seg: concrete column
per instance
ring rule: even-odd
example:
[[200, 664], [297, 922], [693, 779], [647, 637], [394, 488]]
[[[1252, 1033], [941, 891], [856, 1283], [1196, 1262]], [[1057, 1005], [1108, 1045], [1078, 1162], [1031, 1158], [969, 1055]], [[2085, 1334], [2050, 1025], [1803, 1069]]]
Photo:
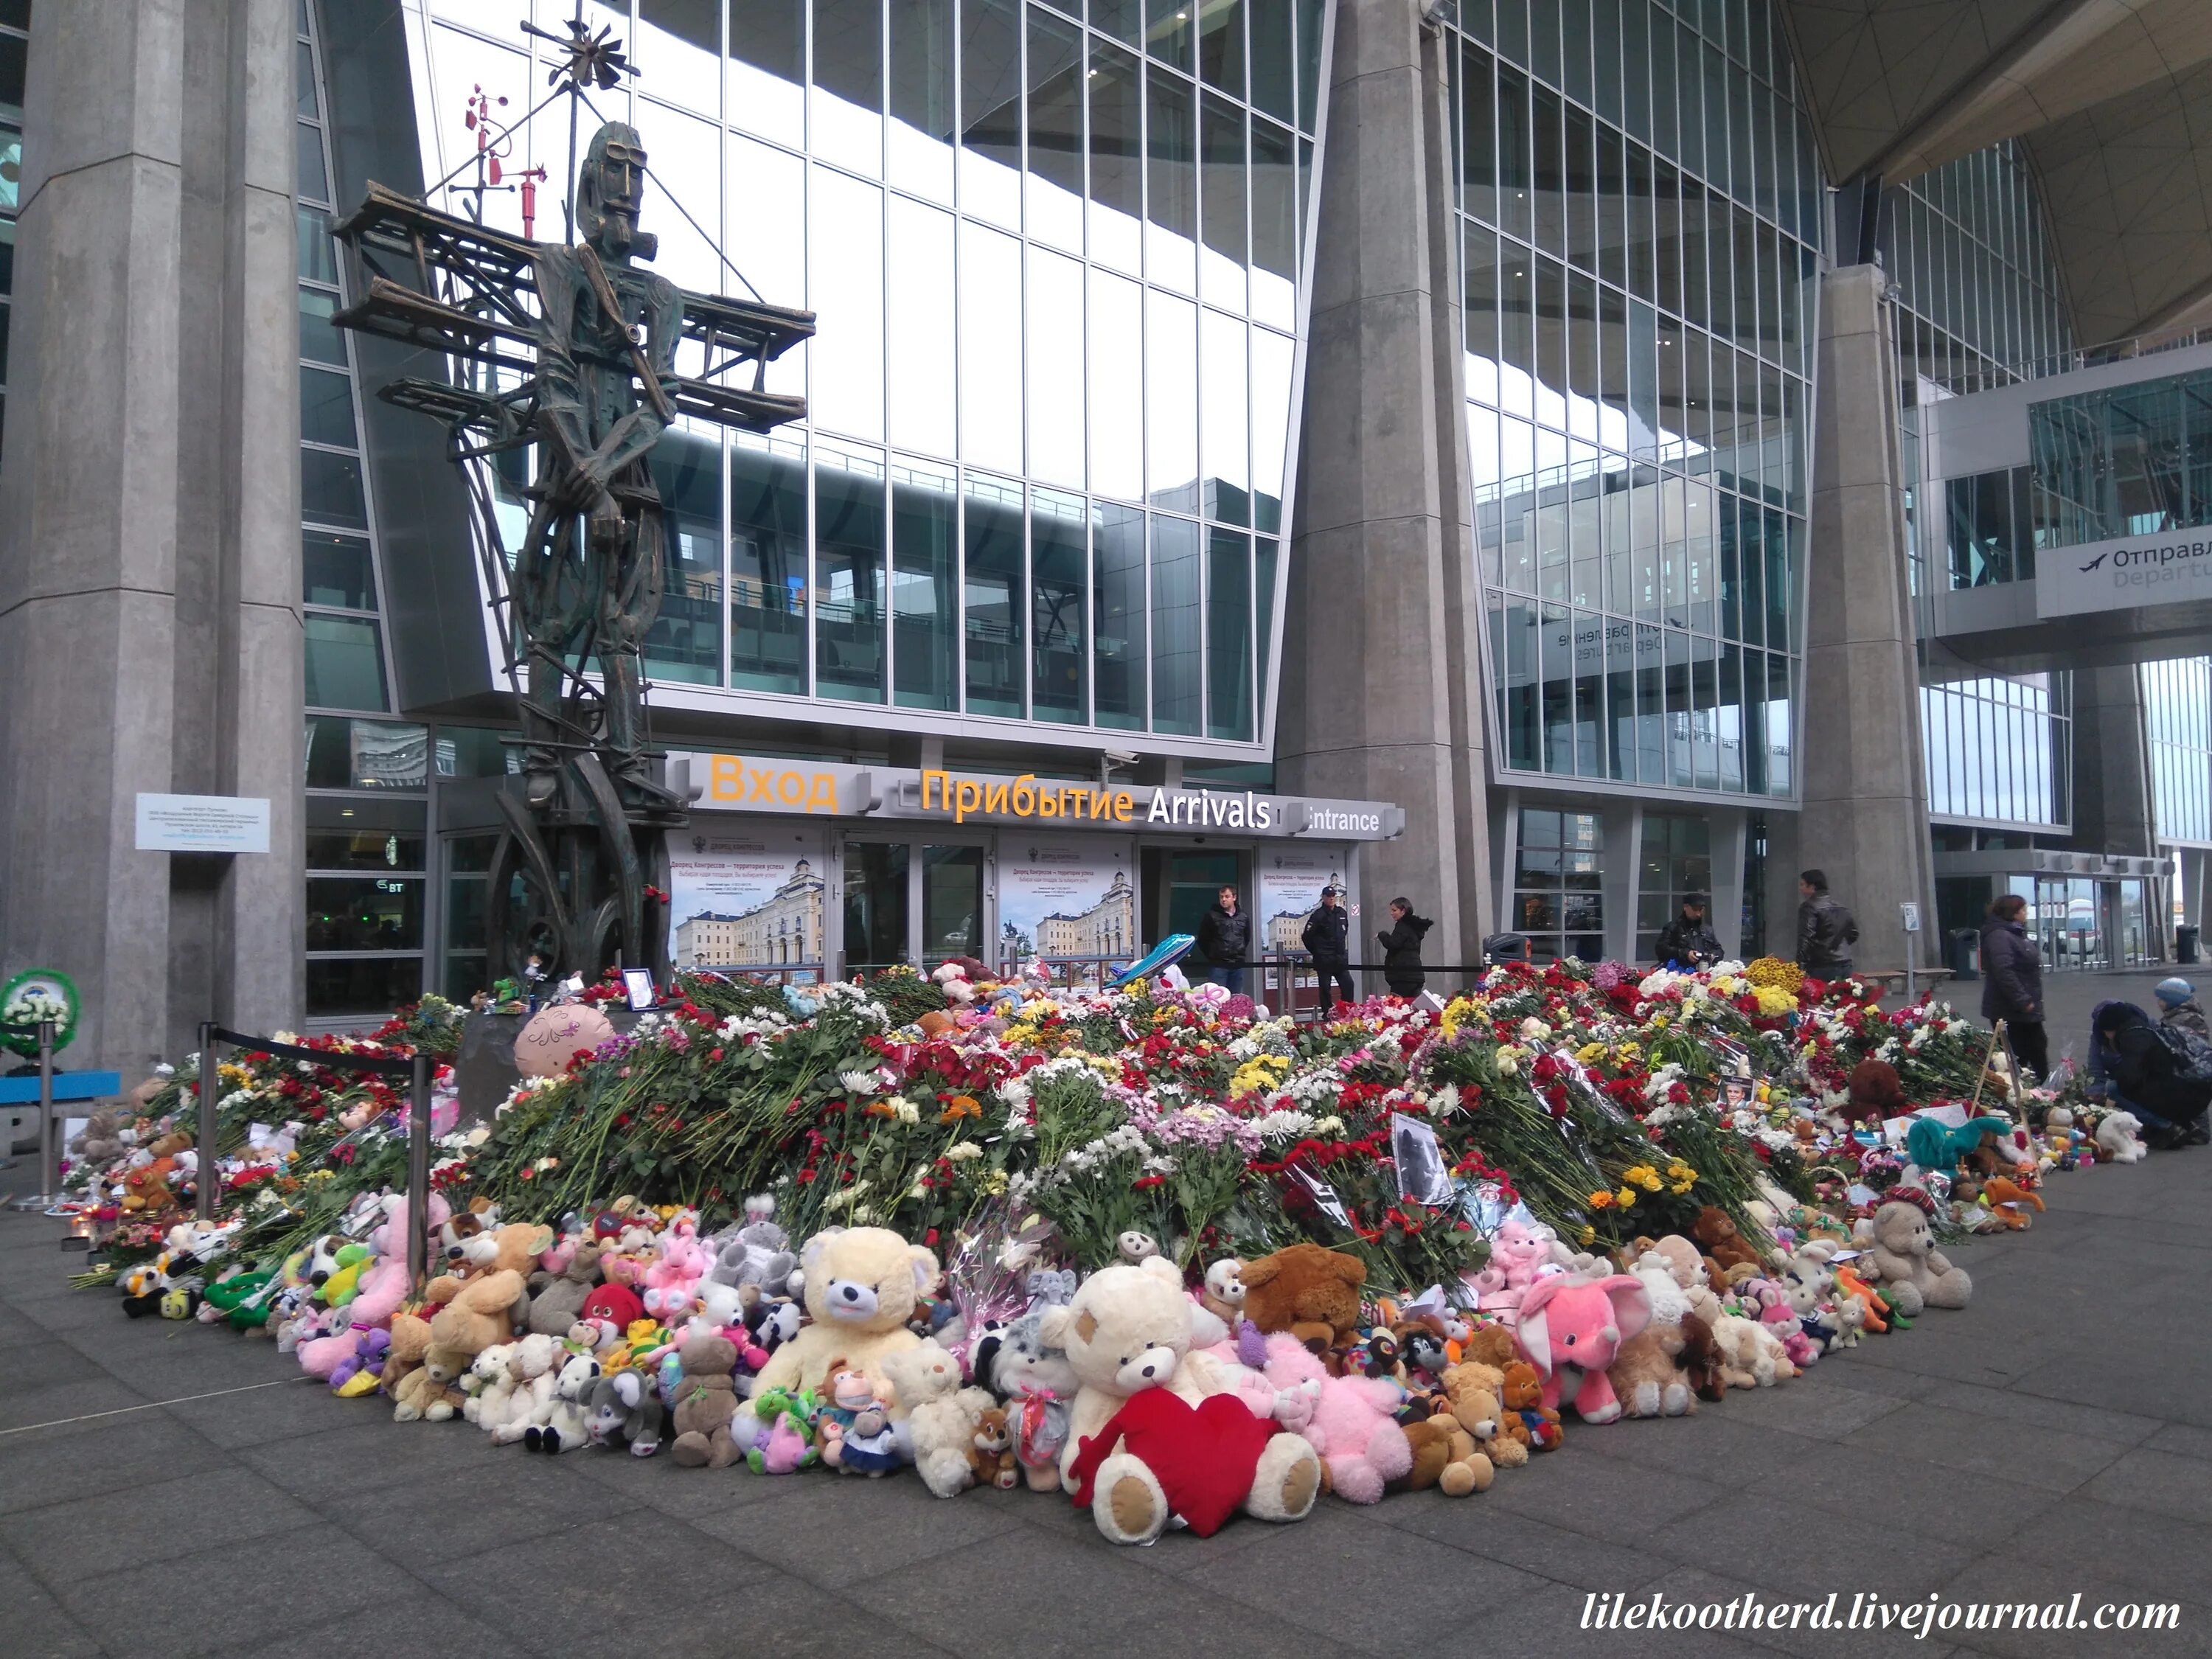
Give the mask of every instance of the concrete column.
[[1437, 922], [1425, 953], [1432, 962], [1464, 962], [1491, 925], [1486, 781], [1470, 510], [1462, 443], [1456, 238], [1448, 167], [1453, 153], [1443, 43], [1422, 26], [1414, 0], [1339, 0], [1335, 17], [1306, 370], [1304, 434], [1284, 656], [1334, 669], [1285, 679], [1280, 692], [1276, 760], [1285, 788], [1310, 793], [1394, 800], [1407, 811], [1405, 836], [1367, 849], [1364, 880], [1370, 894], [1404, 892]]
[[[201, 1018], [258, 1030], [298, 1021], [302, 971], [301, 701], [293, 167], [294, 46], [292, 0], [144, 0], [133, 5], [34, 8], [15, 269], [9, 433], [0, 476], [0, 646], [18, 701], [0, 736], [9, 789], [0, 805], [0, 967], [54, 966], [75, 977], [88, 1008], [71, 1063], [134, 1070], [189, 1048]], [[218, 860], [135, 850], [135, 798], [141, 791], [253, 795], [273, 802], [271, 854]]]
[[2088, 853], [2150, 857], [2154, 852], [2154, 811], [2139, 676], [2133, 664], [2075, 670], [2073, 677], [2073, 846]]
[[1765, 879], [1765, 938], [1758, 943], [1759, 953], [1794, 961], [1797, 912], [1800, 901], [1797, 887], [1799, 871], [1807, 866], [1798, 857], [1799, 813], [1771, 808], [1766, 810], [1767, 841]]
[[1628, 798], [1608, 797], [1601, 817], [1602, 854], [1601, 875], [1606, 956], [1622, 962], [1634, 962], [1638, 899], [1638, 874], [1641, 860], [1641, 839], [1644, 811], [1642, 803]]
[[1707, 810], [1712, 886], [1709, 919], [1724, 951], [1733, 957], [1741, 951], [1745, 853], [1747, 833], [1747, 814], [1742, 809], [1717, 808]]
[[1798, 867], [1820, 867], [1859, 922], [1856, 964], [1869, 970], [1901, 969], [1905, 954], [1899, 903], [1917, 901], [1925, 917], [1935, 914], [1913, 626], [1908, 604], [1892, 319], [1880, 268], [1862, 264], [1835, 270], [1824, 279], [1820, 322], [1800, 758], [1804, 792], [1798, 828]]

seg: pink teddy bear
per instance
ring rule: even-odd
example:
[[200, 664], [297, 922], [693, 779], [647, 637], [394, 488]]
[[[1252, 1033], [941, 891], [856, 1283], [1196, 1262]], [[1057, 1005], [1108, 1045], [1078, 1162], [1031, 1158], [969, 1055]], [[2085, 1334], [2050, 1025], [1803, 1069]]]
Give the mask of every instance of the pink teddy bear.
[[1326, 1463], [1334, 1494], [1353, 1504], [1373, 1504], [1383, 1497], [1385, 1483], [1407, 1474], [1413, 1466], [1411, 1445], [1394, 1414], [1404, 1398], [1399, 1385], [1385, 1378], [1329, 1376], [1322, 1361], [1289, 1333], [1274, 1333], [1267, 1339], [1268, 1382], [1285, 1395], [1313, 1400], [1310, 1418], [1301, 1410], [1285, 1419], [1285, 1425], [1304, 1436]]
[[664, 1242], [659, 1258], [646, 1271], [641, 1301], [647, 1311], [665, 1325], [672, 1326], [688, 1313], [694, 1303], [698, 1285], [713, 1264], [713, 1259], [695, 1236], [682, 1236]]
[[1782, 1342], [1791, 1364], [1802, 1372], [1820, 1357], [1821, 1348], [1803, 1330], [1801, 1319], [1783, 1288], [1766, 1279], [1748, 1279], [1737, 1288], [1738, 1297], [1758, 1307], [1758, 1319]]
[[1492, 1240], [1488, 1263], [1479, 1272], [1466, 1279], [1477, 1292], [1481, 1310], [1503, 1314], [1506, 1323], [1512, 1323], [1525, 1292], [1537, 1282], [1543, 1268], [1551, 1264], [1551, 1240], [1544, 1232], [1516, 1218], [1504, 1223]]

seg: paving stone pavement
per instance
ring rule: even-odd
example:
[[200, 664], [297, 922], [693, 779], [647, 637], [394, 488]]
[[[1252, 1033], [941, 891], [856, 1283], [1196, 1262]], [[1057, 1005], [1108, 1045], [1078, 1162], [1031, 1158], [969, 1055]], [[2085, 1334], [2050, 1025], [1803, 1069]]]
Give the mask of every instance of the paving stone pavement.
[[[1567, 1445], [1463, 1502], [1418, 1494], [1360, 1509], [1330, 1500], [1294, 1528], [1238, 1521], [1210, 1540], [1171, 1535], [1148, 1550], [1112, 1549], [1069, 1504], [1021, 1492], [933, 1500], [914, 1480], [763, 1479], [592, 1452], [541, 1460], [456, 1425], [393, 1425], [385, 1412], [295, 1378], [264, 1341], [198, 1326], [125, 1320], [111, 1294], [71, 1292], [54, 1220], [0, 1213], [0, 1655], [40, 1656], [467, 1652], [473, 1659], [605, 1654], [620, 1642], [672, 1659], [688, 1654], [849, 1655], [865, 1649], [1039, 1659], [1058, 1652], [1294, 1656], [1463, 1650], [1499, 1654], [2052, 1654], [2204, 1655], [2212, 1642], [2212, 1394], [2176, 1384], [2212, 1369], [2212, 1333], [2200, 1316], [2212, 1254], [2201, 1200], [2212, 1151], [2054, 1178], [2033, 1231], [1960, 1248], [1976, 1285], [1972, 1306], [1826, 1360], [1799, 1382], [1732, 1396], [1689, 1419], [1568, 1430]], [[2123, 1638], [2079, 1632], [1976, 1633], [1967, 1649], [1872, 1632], [1633, 1634], [1580, 1628], [1592, 1591], [1696, 1599], [1813, 1600], [1865, 1590], [1889, 1598], [2180, 1602], [2179, 1631]]]

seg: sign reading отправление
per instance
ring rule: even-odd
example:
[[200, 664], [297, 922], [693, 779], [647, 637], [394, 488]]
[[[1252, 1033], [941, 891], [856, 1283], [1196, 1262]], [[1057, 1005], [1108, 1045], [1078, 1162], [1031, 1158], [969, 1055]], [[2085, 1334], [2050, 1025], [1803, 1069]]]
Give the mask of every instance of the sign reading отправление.
[[139, 793], [136, 799], [136, 846], [138, 850], [226, 854], [269, 852], [270, 832], [270, 801], [267, 799]]
[[2197, 528], [2037, 550], [2036, 614], [2044, 618], [2212, 598], [2212, 532]]

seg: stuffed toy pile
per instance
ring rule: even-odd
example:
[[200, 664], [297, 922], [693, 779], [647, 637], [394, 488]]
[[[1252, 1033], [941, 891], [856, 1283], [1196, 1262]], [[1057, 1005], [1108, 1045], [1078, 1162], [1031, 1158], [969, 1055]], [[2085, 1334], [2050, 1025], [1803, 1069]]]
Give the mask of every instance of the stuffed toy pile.
[[[403, 1195], [407, 1107], [377, 1078], [249, 1054], [226, 1063], [216, 1146], [193, 1144], [190, 1061], [95, 1119], [72, 1152], [76, 1206], [104, 1229], [104, 1263], [82, 1279], [120, 1290], [127, 1314], [198, 1322], [256, 1341], [362, 1407], [538, 1455], [651, 1457], [708, 1476], [913, 1479], [940, 1498], [1076, 1504], [1107, 1541], [1131, 1545], [1421, 1492], [1475, 1500], [1586, 1429], [1692, 1413], [1970, 1304], [1972, 1280], [1947, 1249], [1973, 1233], [2033, 1225], [2049, 1175], [2142, 1156], [2126, 1114], [2101, 1112], [2065, 1077], [2026, 1090], [1991, 1067], [1988, 1041], [1929, 999], [1888, 1014], [1863, 985], [1820, 986], [1774, 963], [1637, 977], [1614, 964], [1503, 968], [1440, 1012], [1391, 997], [1300, 1028], [1210, 986], [1074, 996], [964, 963], [847, 987], [718, 988], [734, 1006], [684, 1001], [439, 1138], [431, 1197], [418, 1213]], [[460, 1014], [424, 1005], [371, 1038], [307, 1040], [330, 1048], [453, 1050]], [[216, 1221], [185, 1218], [201, 1180], [219, 1183]], [[413, 1283], [408, 1247], [419, 1237], [432, 1272]], [[1409, 1146], [1443, 1176], [1398, 1170]]]

